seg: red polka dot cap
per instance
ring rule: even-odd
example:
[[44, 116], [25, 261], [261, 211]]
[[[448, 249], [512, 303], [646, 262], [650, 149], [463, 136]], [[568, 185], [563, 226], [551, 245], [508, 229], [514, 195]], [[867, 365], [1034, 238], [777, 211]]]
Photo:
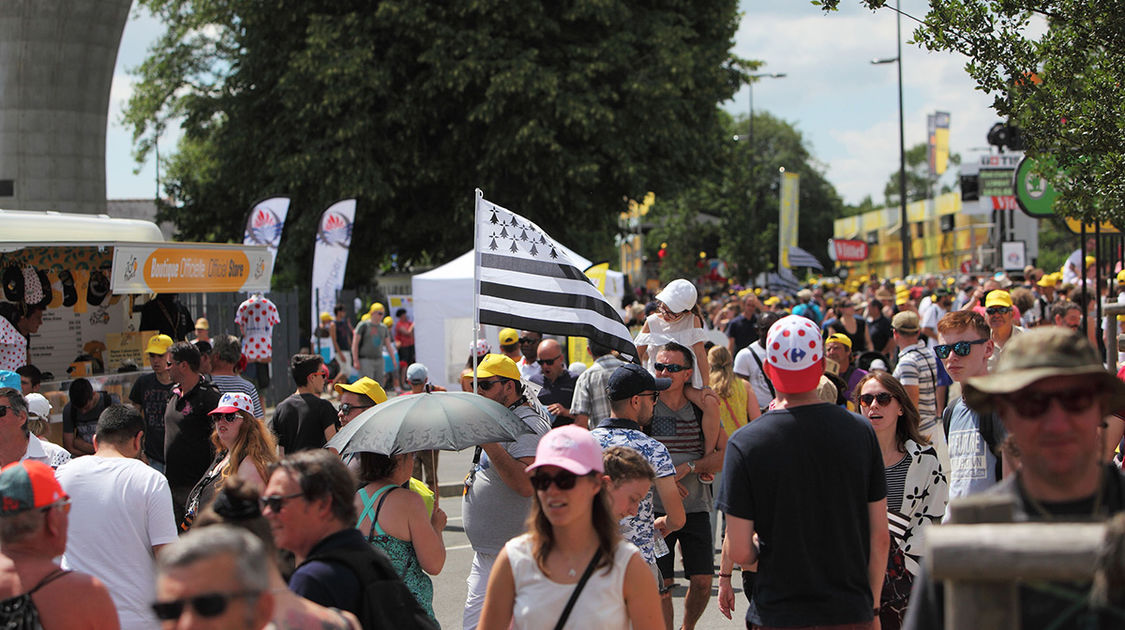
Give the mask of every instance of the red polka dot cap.
[[775, 389], [784, 393], [795, 394], [815, 390], [824, 371], [823, 354], [823, 346], [820, 329], [810, 319], [797, 315], [791, 315], [778, 320], [770, 329], [767, 338], [767, 359], [765, 370]]

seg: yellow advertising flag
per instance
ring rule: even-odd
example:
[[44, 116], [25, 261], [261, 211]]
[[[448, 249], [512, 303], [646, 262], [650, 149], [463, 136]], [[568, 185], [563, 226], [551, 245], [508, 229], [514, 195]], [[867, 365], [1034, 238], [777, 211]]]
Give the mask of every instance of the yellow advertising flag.
[[778, 236], [779, 246], [778, 264], [779, 268], [791, 268], [789, 257], [789, 248], [797, 246], [799, 202], [799, 173], [786, 172], [782, 167], [781, 180]]
[[[580, 361], [584, 363], [589, 367], [594, 363], [587, 350], [587, 339], [583, 337], [567, 337], [567, 353], [571, 362]], [[605, 295], [606, 285], [606, 273], [609, 268], [609, 262], [603, 262], [591, 266], [584, 271], [602, 295]]]

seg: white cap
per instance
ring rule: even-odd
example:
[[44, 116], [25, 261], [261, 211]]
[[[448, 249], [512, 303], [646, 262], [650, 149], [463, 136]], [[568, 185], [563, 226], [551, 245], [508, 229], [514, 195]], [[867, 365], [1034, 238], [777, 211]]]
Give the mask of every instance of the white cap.
[[49, 420], [52, 407], [48, 399], [40, 393], [30, 393], [25, 398], [27, 402], [29, 415], [36, 416], [45, 420]]

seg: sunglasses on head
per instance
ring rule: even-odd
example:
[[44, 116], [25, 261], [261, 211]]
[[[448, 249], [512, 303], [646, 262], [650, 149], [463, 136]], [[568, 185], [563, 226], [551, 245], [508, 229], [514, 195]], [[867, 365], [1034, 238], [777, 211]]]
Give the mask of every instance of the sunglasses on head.
[[1072, 413], [1080, 413], [1086, 411], [1096, 402], [1098, 395], [1098, 390], [1091, 388], [1049, 392], [1043, 392], [1025, 389], [1013, 394], [1000, 397], [1015, 410], [1017, 414], [1026, 418], [1036, 418], [1047, 412], [1052, 400], [1056, 400], [1065, 411]]
[[478, 380], [478, 386], [481, 391], [489, 391], [494, 385], [498, 385], [503, 383], [507, 379], [501, 378], [494, 380]]
[[192, 607], [199, 616], [210, 618], [215, 617], [224, 613], [231, 599], [240, 598], [252, 598], [260, 595], [260, 591], [244, 591], [233, 593], [209, 593], [181, 599], [154, 603], [152, 608], [158, 619], [165, 621], [178, 620], [181, 616], [186, 606]]
[[366, 409], [375, 406], [374, 404], [370, 405], [355, 405], [348, 403], [342, 403], [339, 408], [339, 413], [345, 414], [345, 415], [349, 413], [353, 410], [362, 409]]
[[214, 414], [213, 416], [216, 420], [220, 420], [228, 423], [232, 423], [241, 418], [237, 412], [232, 413], [224, 413]]
[[272, 512], [277, 513], [281, 511], [288, 500], [304, 496], [302, 492], [299, 492], [288, 495], [272, 495], [259, 497], [258, 501], [261, 509], [269, 508]]
[[948, 344], [938, 345], [934, 347], [935, 354], [941, 359], [945, 359], [949, 357], [951, 351], [957, 355], [962, 357], [967, 356], [971, 353], [973, 345], [982, 344], [990, 340], [985, 338], [971, 341], [959, 341], [953, 344]]
[[882, 407], [887, 405], [895, 398], [890, 392], [880, 392], [877, 394], [863, 394], [859, 396], [860, 405], [869, 407], [876, 400]]
[[560, 355], [550, 359], [537, 359], [537, 363], [542, 366], [551, 365], [556, 361], [562, 357]]
[[994, 306], [990, 307], [986, 307], [986, 311], [988, 315], [1006, 314], [1012, 311], [1012, 307], [1002, 306]]
[[653, 364], [656, 371], [664, 371], [670, 373], [677, 373], [689, 369], [688, 367], [677, 364], [666, 364], [657, 362]]
[[541, 491], [546, 491], [553, 482], [560, 490], [569, 490], [575, 487], [579, 475], [564, 470], [559, 472], [555, 476], [551, 476], [544, 473], [538, 473], [530, 477], [530, 482], [535, 489]]

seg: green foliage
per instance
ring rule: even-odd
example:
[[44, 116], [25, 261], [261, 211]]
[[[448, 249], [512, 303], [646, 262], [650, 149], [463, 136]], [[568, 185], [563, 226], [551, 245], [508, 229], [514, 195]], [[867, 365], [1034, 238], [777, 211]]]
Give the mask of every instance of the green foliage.
[[1080, 244], [1080, 238], [1069, 230], [1062, 219], [1051, 217], [1043, 219], [1038, 222], [1039, 232], [1039, 252], [1036, 261], [1037, 266], [1049, 273], [1060, 270], [1070, 255]]
[[660, 198], [680, 191], [711, 166], [725, 133], [718, 104], [732, 97], [753, 65], [730, 54], [738, 20], [736, 0], [639, 2], [623, 0], [417, 2], [405, 0], [139, 0], [169, 27], [136, 72], [139, 84], [126, 112], [140, 158], [149, 152], [154, 127], [182, 121], [184, 136], [178, 151], [167, 163], [166, 191], [175, 201], [160, 212], [185, 239], [238, 240], [248, 204], [266, 194], [288, 194], [293, 198], [276, 272], [277, 281], [303, 285], [311, 264], [313, 236], [320, 212], [335, 200], [354, 196], [359, 200], [347, 284], [360, 285], [394, 253], [403, 267], [423, 259], [444, 261], [472, 247], [473, 188], [480, 187], [488, 199], [530, 217], [557, 239], [593, 258], [608, 257], [621, 198], [654, 190]]
[[841, 212], [841, 217], [845, 217], [859, 215], [879, 208], [880, 206], [876, 205], [870, 195], [867, 195], [859, 204], [855, 205], [848, 204], [844, 206]]
[[[700, 260], [699, 252], [707, 252], [709, 258], [715, 255], [715, 246], [718, 241], [719, 227], [713, 217], [701, 216], [695, 203], [683, 195], [666, 202], [657, 201], [649, 215], [649, 220], [655, 225], [646, 238], [646, 254], [649, 260], [659, 260], [659, 280], [664, 284], [678, 278], [694, 279], [703, 272], [698, 266]], [[662, 243], [667, 243], [665, 258], [660, 259], [657, 253]]]
[[[928, 143], [919, 143], [905, 150], [904, 156], [907, 173], [907, 203], [935, 197], [935, 193], [949, 192], [949, 186], [939, 190], [937, 186], [940, 176], [931, 175], [929, 170], [928, 153]], [[900, 171], [896, 170], [889, 178], [884, 189], [884, 194], [886, 207], [899, 206], [900, 188]], [[949, 159], [949, 165], [954, 166], [960, 165], [961, 159], [959, 154], [950, 154]]]
[[[1055, 212], [1090, 222], [1100, 219], [1125, 224], [1125, 140], [1120, 125], [1125, 111], [1125, 84], [1120, 80], [1125, 66], [1125, 23], [1121, 19], [1121, 4], [1104, 0], [1045, 0], [1040, 3], [984, 0], [931, 0], [924, 23], [914, 31], [914, 42], [930, 50], [957, 52], [969, 58], [964, 70], [976, 81], [979, 89], [994, 96], [993, 109], [1019, 127], [1026, 143], [1026, 154], [1041, 158], [1042, 172], [1060, 193]], [[872, 10], [885, 6], [886, 0], [863, 0]], [[827, 10], [833, 10], [841, 0], [824, 0], [818, 3]]]

